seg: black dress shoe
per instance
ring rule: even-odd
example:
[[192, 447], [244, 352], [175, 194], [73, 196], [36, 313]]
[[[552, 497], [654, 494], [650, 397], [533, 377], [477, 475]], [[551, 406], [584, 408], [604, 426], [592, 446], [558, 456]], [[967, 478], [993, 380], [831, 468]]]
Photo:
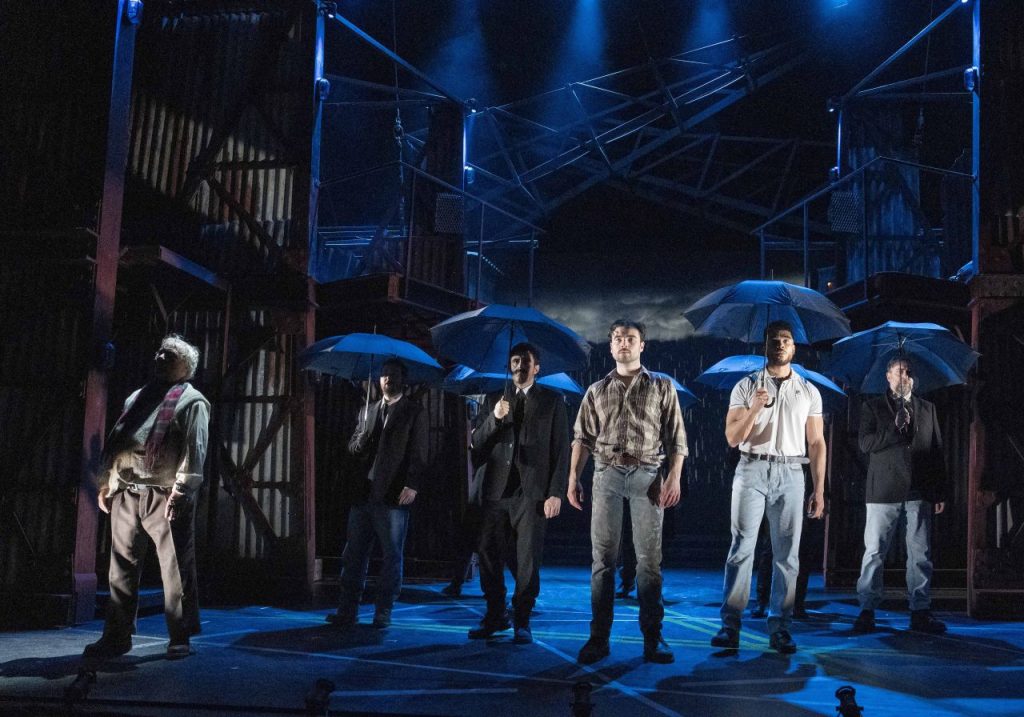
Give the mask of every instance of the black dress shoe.
[[507, 617], [497, 618], [489, 618], [485, 617], [481, 622], [479, 626], [468, 631], [468, 637], [471, 639], [487, 639], [499, 632], [507, 630], [511, 627], [511, 623]]
[[911, 611], [910, 630], [930, 634], [944, 634], [947, 630], [946, 624], [938, 620], [931, 614], [930, 610], [929, 609]]
[[735, 649], [739, 647], [739, 631], [733, 628], [726, 627], [722, 627], [711, 640], [711, 645], [715, 647], [731, 649]]
[[762, 619], [767, 616], [768, 609], [767, 605], [762, 604], [758, 603], [756, 607], [751, 610], [750, 615], [753, 618]]
[[770, 646], [778, 652], [784, 654], [791, 654], [796, 652], [797, 648], [796, 644], [788, 632], [784, 629], [780, 629], [770, 635]]
[[615, 593], [615, 599], [627, 599], [631, 597], [631, 590], [629, 589], [623, 588]]
[[533, 642], [532, 632], [529, 626], [523, 625], [515, 626], [514, 633], [513, 642], [517, 644], [529, 644]]
[[190, 642], [187, 637], [184, 641], [173, 641], [169, 643], [166, 652], [166, 659], [173, 660], [183, 659], [195, 653], [190, 646]]
[[644, 661], [659, 664], [668, 664], [674, 662], [674, 654], [660, 634], [644, 635], [644, 646], [643, 655]]
[[92, 660], [105, 660], [114, 658], [128, 653], [132, 648], [132, 641], [130, 636], [124, 639], [116, 639], [103, 636], [97, 641], [86, 646], [83, 652], [83, 657]]
[[376, 608], [374, 617], [372, 623], [373, 628], [384, 629], [391, 625], [391, 620], [392, 608]]
[[591, 636], [580, 650], [578, 656], [578, 662], [587, 665], [592, 664], [610, 655], [610, 647], [608, 638], [602, 637]]
[[856, 634], [866, 634], [875, 631], [875, 612], [871, 609], [862, 609], [854, 623], [851, 631]]
[[357, 622], [358, 616], [357, 610], [339, 608], [335, 613], [326, 614], [325, 620], [333, 626], [342, 628], [354, 626]]
[[457, 598], [461, 597], [461, 584], [451, 583], [441, 589], [441, 593], [446, 596], [452, 598]]

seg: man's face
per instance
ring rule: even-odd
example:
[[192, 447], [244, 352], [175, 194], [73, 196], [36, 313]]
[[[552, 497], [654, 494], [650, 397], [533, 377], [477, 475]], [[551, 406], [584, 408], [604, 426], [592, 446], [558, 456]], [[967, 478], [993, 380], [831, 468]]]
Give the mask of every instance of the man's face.
[[789, 330], [782, 329], [773, 332], [768, 338], [766, 342], [766, 347], [768, 359], [771, 365], [780, 366], [788, 364], [791, 362], [795, 353], [795, 343], [792, 334]]
[[889, 367], [886, 373], [886, 377], [890, 388], [892, 392], [899, 395], [908, 393], [912, 390], [913, 384], [913, 378], [909, 364], [905, 361], [898, 361]]
[[610, 350], [614, 360], [618, 363], [630, 364], [638, 361], [646, 343], [641, 339], [640, 332], [635, 328], [616, 327], [610, 337]]
[[184, 358], [172, 347], [163, 344], [154, 356], [154, 376], [159, 380], [168, 383], [176, 383], [184, 379], [188, 372], [188, 364]]
[[380, 387], [383, 393], [388, 396], [396, 396], [402, 392], [404, 385], [401, 368], [393, 365], [385, 365], [382, 370], [379, 380]]
[[509, 366], [511, 375], [515, 384], [520, 387], [527, 386], [533, 382], [539, 371], [540, 366], [529, 351], [525, 351], [519, 354], [516, 354], [510, 357]]

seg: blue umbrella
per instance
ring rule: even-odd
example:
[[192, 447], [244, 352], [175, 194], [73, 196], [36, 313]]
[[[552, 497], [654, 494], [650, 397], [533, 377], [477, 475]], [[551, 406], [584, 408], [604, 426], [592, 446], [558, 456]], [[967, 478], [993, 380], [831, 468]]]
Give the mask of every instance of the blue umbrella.
[[863, 393], [883, 393], [889, 388], [885, 375], [888, 360], [902, 355], [908, 359], [914, 374], [914, 390], [923, 393], [943, 387], [965, 383], [968, 372], [980, 355], [945, 327], [931, 323], [907, 323], [891, 321], [855, 334], [834, 344], [828, 366], [829, 372]]
[[836, 305], [817, 291], [780, 281], [748, 280], [711, 292], [682, 312], [700, 334], [733, 339], [752, 344], [762, 344], [766, 324], [776, 320], [787, 320], [793, 327], [794, 339], [797, 343], [810, 344], [850, 335], [850, 322]]
[[690, 390], [683, 385], [670, 375], [662, 372], [650, 371], [651, 375], [657, 378], [667, 378], [672, 384], [677, 393], [681, 408], [685, 409], [691, 405], [699, 401], [698, 397]]
[[535, 309], [493, 304], [486, 307], [457, 315], [431, 328], [432, 341], [438, 352], [452, 360], [483, 372], [507, 374], [510, 347], [521, 342], [530, 342], [540, 350], [541, 376], [584, 368], [591, 347], [584, 339], [568, 328], [556, 322]]
[[[718, 390], [730, 390], [744, 377], [764, 369], [764, 357], [756, 355], [735, 355], [723, 359], [707, 369], [696, 378], [698, 382]], [[832, 409], [838, 408], [847, 395], [839, 386], [822, 374], [808, 369], [799, 364], [794, 363], [790, 366], [795, 372], [815, 385], [821, 390], [824, 403]]]
[[[503, 373], [481, 373], [467, 366], [458, 366], [446, 376], [441, 389], [457, 394], [464, 395], [485, 394], [503, 391], [508, 377]], [[565, 373], [559, 373], [538, 378], [537, 383], [567, 396], [582, 396], [584, 392], [583, 388]]]
[[407, 383], [418, 383], [431, 382], [443, 376], [443, 369], [438, 362], [422, 350], [410, 343], [377, 334], [354, 333], [349, 335], [329, 337], [315, 343], [302, 352], [299, 357], [300, 369], [313, 370], [355, 380], [361, 380], [378, 375], [384, 361], [389, 358], [399, 358], [407, 368]]

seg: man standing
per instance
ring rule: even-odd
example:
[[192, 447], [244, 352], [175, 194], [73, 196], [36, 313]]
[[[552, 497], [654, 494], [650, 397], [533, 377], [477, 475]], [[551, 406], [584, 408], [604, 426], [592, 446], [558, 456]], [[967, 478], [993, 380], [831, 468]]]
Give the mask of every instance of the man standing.
[[[636, 554], [640, 628], [644, 637], [644, 661], [669, 664], [675, 657], [661, 637], [663, 614], [661, 563], [663, 510], [679, 502], [681, 473], [688, 447], [678, 398], [670, 378], [649, 372], [639, 361], [645, 346], [645, 328], [642, 323], [621, 319], [610, 325], [610, 350], [617, 368], [587, 389], [576, 421], [567, 496], [574, 508], [582, 509], [583, 493], [579, 480], [591, 453], [595, 458], [591, 531], [593, 563], [591, 585], [592, 615], [589, 639], [579, 651], [578, 661], [588, 665], [610, 655], [609, 637], [613, 619], [616, 563], [619, 551], [624, 498], [628, 499]], [[663, 480], [658, 476], [662, 453], [669, 467]]]
[[933, 634], [945, 633], [946, 625], [933, 617], [930, 611], [930, 585], [932, 573], [930, 542], [932, 515], [943, 512], [945, 504], [946, 474], [940, 433], [934, 405], [913, 393], [913, 374], [908, 358], [898, 357], [889, 361], [886, 372], [889, 389], [886, 395], [870, 398], [862, 406], [858, 438], [861, 451], [869, 455], [866, 491], [865, 549], [857, 590], [861, 611], [852, 629], [858, 633], [871, 632], [875, 626], [875, 611], [882, 598], [884, 561], [901, 516], [906, 516], [905, 539], [907, 552], [906, 579], [911, 614], [910, 629]]
[[558, 394], [534, 383], [540, 368], [539, 349], [528, 343], [520, 343], [510, 349], [509, 364], [512, 380], [511, 395], [495, 394], [488, 397], [481, 410], [481, 419], [472, 436], [472, 446], [479, 463], [484, 463], [483, 498], [483, 521], [479, 550], [481, 586], [487, 603], [487, 611], [479, 626], [469, 631], [469, 637], [475, 639], [487, 638], [510, 627], [505, 608], [504, 556], [514, 550], [515, 560], [509, 567], [515, 575], [515, 591], [512, 599], [515, 643], [531, 643], [530, 616], [539, 592], [539, 572], [546, 522], [559, 514], [567, 480], [569, 447], [567, 418], [564, 402]]
[[824, 511], [824, 482], [826, 459], [821, 396], [816, 387], [792, 370], [791, 364], [795, 351], [792, 327], [783, 320], [769, 323], [765, 333], [767, 360], [766, 375], [759, 380], [760, 371], [744, 378], [733, 388], [724, 431], [730, 447], [739, 447], [740, 457], [733, 480], [731, 510], [732, 542], [725, 566], [724, 599], [720, 613], [723, 626], [711, 641], [712, 646], [733, 649], [738, 647], [742, 612], [748, 603], [754, 550], [762, 518], [767, 514], [774, 566], [767, 622], [771, 648], [788, 655], [797, 649], [789, 632], [799, 569], [799, 548], [803, 517], [804, 483], [803, 465], [809, 460], [814, 489], [807, 503], [807, 517], [820, 518]]
[[368, 472], [348, 517], [347, 540], [342, 559], [340, 602], [336, 612], [327, 616], [327, 621], [344, 628], [357, 623], [359, 603], [365, 584], [370, 552], [375, 535], [382, 548], [383, 562], [377, 592], [373, 626], [382, 629], [390, 625], [393, 605], [401, 591], [404, 546], [409, 520], [409, 510], [420, 489], [427, 463], [427, 416], [419, 403], [403, 395], [407, 370], [399, 359], [388, 359], [383, 363], [379, 383], [383, 396], [365, 410], [348, 446], [350, 453], [361, 458]]
[[194, 376], [199, 360], [199, 350], [175, 334], [165, 336], [154, 358], [154, 379], [128, 396], [124, 410], [105, 441], [98, 493], [98, 508], [110, 514], [111, 550], [109, 573], [110, 597], [103, 634], [100, 640], [86, 647], [84, 657], [101, 661], [129, 652], [136, 621], [140, 573], [150, 537], [156, 547], [163, 585], [165, 617], [170, 640], [166, 655], [170, 660], [189, 656], [191, 636], [200, 632], [194, 537], [195, 496], [202, 482], [208, 435], [209, 401], [187, 381]]

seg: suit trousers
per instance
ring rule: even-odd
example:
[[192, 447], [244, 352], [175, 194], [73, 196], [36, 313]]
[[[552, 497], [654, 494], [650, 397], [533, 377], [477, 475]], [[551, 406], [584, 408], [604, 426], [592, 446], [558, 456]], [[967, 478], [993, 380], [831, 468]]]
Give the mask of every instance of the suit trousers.
[[514, 623], [518, 626], [527, 626], [540, 589], [540, 568], [546, 524], [542, 501], [528, 499], [520, 491], [511, 497], [485, 502], [479, 550], [480, 582], [487, 604], [486, 619], [496, 621], [504, 615], [507, 591], [504, 576], [506, 556], [515, 555], [514, 560], [507, 561], [515, 577], [515, 588], [512, 599]]
[[148, 547], [147, 535], [153, 540], [159, 562], [163, 586], [165, 619], [171, 643], [179, 643], [200, 632], [194, 534], [194, 505], [173, 521], [169, 521], [164, 515], [170, 489], [153, 488], [139, 491], [123, 490], [113, 496], [110, 515], [111, 533], [111, 552], [109, 574], [110, 599], [107, 609], [104, 636], [119, 642], [135, 632], [141, 571]]

